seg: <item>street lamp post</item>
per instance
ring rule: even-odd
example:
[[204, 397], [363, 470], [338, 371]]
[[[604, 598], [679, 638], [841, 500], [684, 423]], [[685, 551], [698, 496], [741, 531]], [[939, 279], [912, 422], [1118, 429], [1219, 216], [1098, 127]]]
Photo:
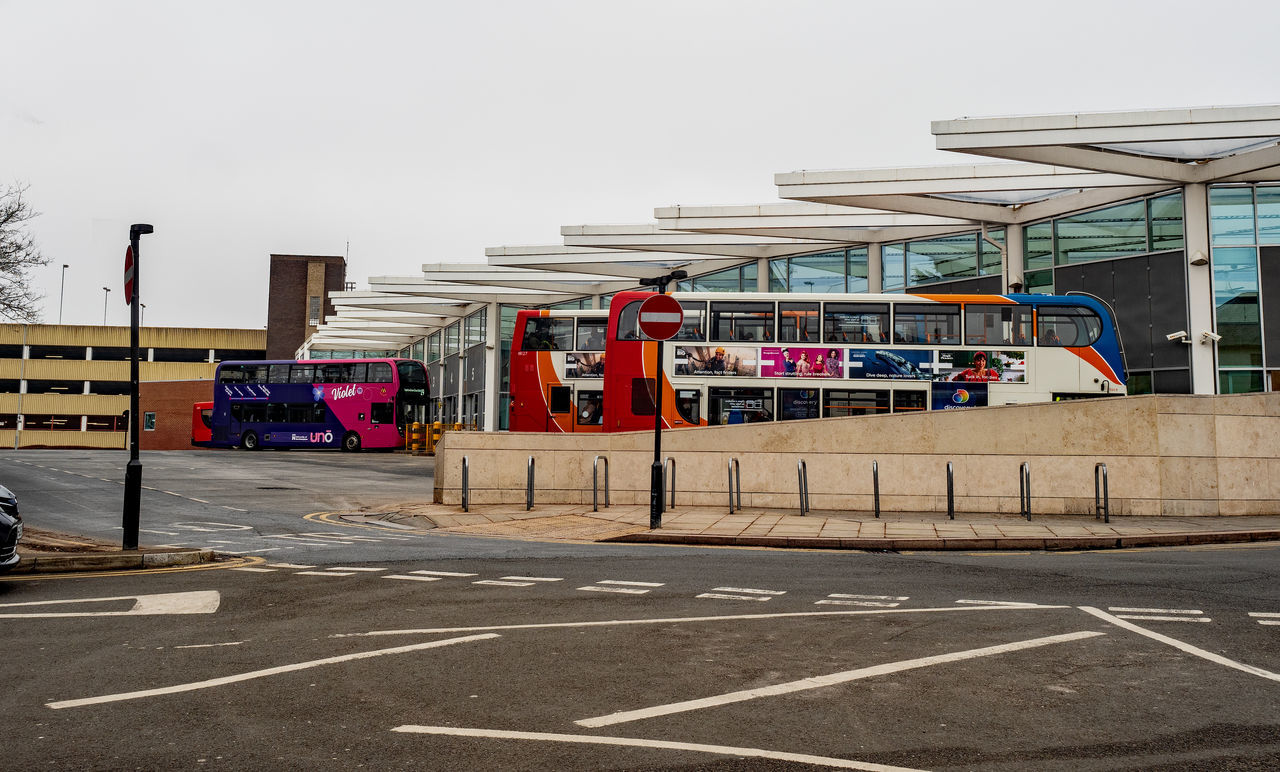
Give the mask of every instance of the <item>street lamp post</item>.
[[103, 286], [104, 296], [104, 308], [103, 325], [106, 326], [107, 322], [107, 305], [109, 296], [109, 292], [111, 291], [109, 287]]
[[[650, 530], [661, 527], [664, 499], [664, 491], [663, 470], [661, 458], [661, 446], [663, 359], [663, 341], [658, 340], [656, 349], [654, 406], [655, 416], [654, 439], [654, 457], [651, 472]], [[665, 294], [670, 281], [685, 279], [688, 274], [683, 270], [677, 270], [665, 275], [640, 280], [641, 286], [655, 286], [659, 294]]]
[[129, 419], [129, 441], [130, 459], [126, 468], [123, 522], [123, 550], [138, 550], [142, 467], [139, 456], [140, 404], [139, 390], [140, 262], [140, 236], [153, 233], [155, 228], [149, 224], [133, 224], [130, 228], [130, 245], [127, 252], [126, 269], [125, 289], [130, 307], [130, 377], [131, 385]]
[[65, 287], [65, 277], [66, 269], [70, 266], [67, 264], [62, 264], [60, 291], [59, 312], [58, 320], [59, 326], [62, 322], [63, 306], [63, 302]]
[[139, 303], [140, 310], [139, 319], [139, 326], [145, 326], [145, 311], [146, 305], [142, 303]]

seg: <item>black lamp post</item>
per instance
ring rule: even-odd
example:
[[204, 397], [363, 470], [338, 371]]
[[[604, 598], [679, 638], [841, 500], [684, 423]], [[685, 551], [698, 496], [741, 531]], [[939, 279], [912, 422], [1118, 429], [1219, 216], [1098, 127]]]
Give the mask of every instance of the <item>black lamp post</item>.
[[[659, 340], [656, 348], [654, 405], [655, 417], [654, 458], [651, 470], [651, 489], [650, 526], [651, 530], [661, 527], [664, 499], [663, 473], [661, 455], [662, 395], [663, 369], [663, 341]], [[641, 280], [641, 286], [655, 286], [659, 294], [666, 294], [668, 285], [673, 281], [685, 279], [689, 275], [683, 270], [676, 270], [665, 275]]]

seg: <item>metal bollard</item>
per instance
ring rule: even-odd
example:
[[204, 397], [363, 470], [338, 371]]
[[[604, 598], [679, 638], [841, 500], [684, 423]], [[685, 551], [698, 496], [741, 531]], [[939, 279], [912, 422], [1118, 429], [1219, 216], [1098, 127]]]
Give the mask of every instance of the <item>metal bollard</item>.
[[605, 479], [605, 493], [604, 502], [606, 507], [610, 506], [609, 473], [609, 462], [607, 457], [603, 456], [597, 455], [593, 462], [593, 474], [592, 478], [593, 486], [593, 511], [598, 511], [598, 467], [600, 461], [604, 461]]
[[800, 508], [800, 516], [806, 516], [809, 510], [809, 495], [807, 479], [807, 465], [804, 459], [798, 461], [797, 467], [799, 486]]
[[675, 480], [676, 482], [675, 469], [676, 463], [674, 458], [668, 456], [664, 459], [663, 466], [663, 480], [664, 488], [668, 493], [668, 508], [674, 509], [675, 505]]
[[469, 492], [469, 459], [465, 455], [462, 460], [462, 481], [461, 500], [463, 512], [469, 512], [469, 505], [470, 501]]
[[878, 472], [878, 461], [873, 460], [872, 465], [873, 485], [874, 507], [874, 513], [876, 519], [880, 518], [880, 490]]
[[948, 461], [946, 466], [947, 478], [947, 509], [949, 519], [955, 520], [954, 501], [954, 486], [953, 463]]
[[[1109, 523], [1109, 492], [1107, 467], [1105, 463], [1099, 462], [1095, 464], [1095, 520], [1101, 514], [1104, 518], [1104, 523]], [[1101, 487], [1099, 487], [1099, 470], [1101, 473]]]
[[1031, 487], [1029, 462], [1022, 462], [1019, 472], [1019, 482], [1020, 514], [1030, 521], [1031, 519]]
[[741, 500], [741, 474], [739, 462], [736, 458], [731, 458], [728, 462], [729, 511], [730, 515], [735, 512], [734, 488], [735, 476], [737, 481], [737, 508], [739, 511], [742, 507]]
[[534, 499], [535, 462], [534, 457], [530, 456], [528, 462], [526, 492], [526, 511], [532, 510]]

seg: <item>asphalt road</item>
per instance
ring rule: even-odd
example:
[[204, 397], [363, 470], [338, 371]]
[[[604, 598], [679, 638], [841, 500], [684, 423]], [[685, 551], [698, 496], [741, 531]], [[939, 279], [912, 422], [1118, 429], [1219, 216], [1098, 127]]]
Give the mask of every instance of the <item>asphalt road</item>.
[[[422, 539], [411, 558], [402, 543], [360, 544], [364, 560], [305, 562], [295, 550], [237, 567], [79, 578], [10, 577], [0, 581], [0, 640], [7, 654], [0, 703], [5, 718], [2, 768], [419, 769], [746, 769], [895, 768], [953, 770], [1274, 769], [1280, 765], [1280, 547], [1269, 545], [1073, 553], [873, 554], [617, 545], [560, 545], [438, 537]], [[331, 463], [282, 453], [271, 465]], [[283, 518], [309, 508], [245, 507]], [[350, 493], [324, 493], [320, 473], [311, 502]], [[340, 548], [309, 550], [328, 557]]]

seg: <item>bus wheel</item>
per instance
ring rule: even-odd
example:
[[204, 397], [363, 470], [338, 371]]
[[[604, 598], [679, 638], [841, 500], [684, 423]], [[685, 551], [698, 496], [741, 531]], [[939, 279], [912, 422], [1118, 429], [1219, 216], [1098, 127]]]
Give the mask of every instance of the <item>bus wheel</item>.
[[348, 432], [344, 437], [342, 443], [342, 450], [350, 452], [355, 452], [361, 450], [361, 442], [359, 434], [352, 432]]
[[260, 449], [260, 444], [257, 436], [254, 432], [250, 431], [244, 433], [241, 438], [241, 445], [243, 449], [252, 451]]

